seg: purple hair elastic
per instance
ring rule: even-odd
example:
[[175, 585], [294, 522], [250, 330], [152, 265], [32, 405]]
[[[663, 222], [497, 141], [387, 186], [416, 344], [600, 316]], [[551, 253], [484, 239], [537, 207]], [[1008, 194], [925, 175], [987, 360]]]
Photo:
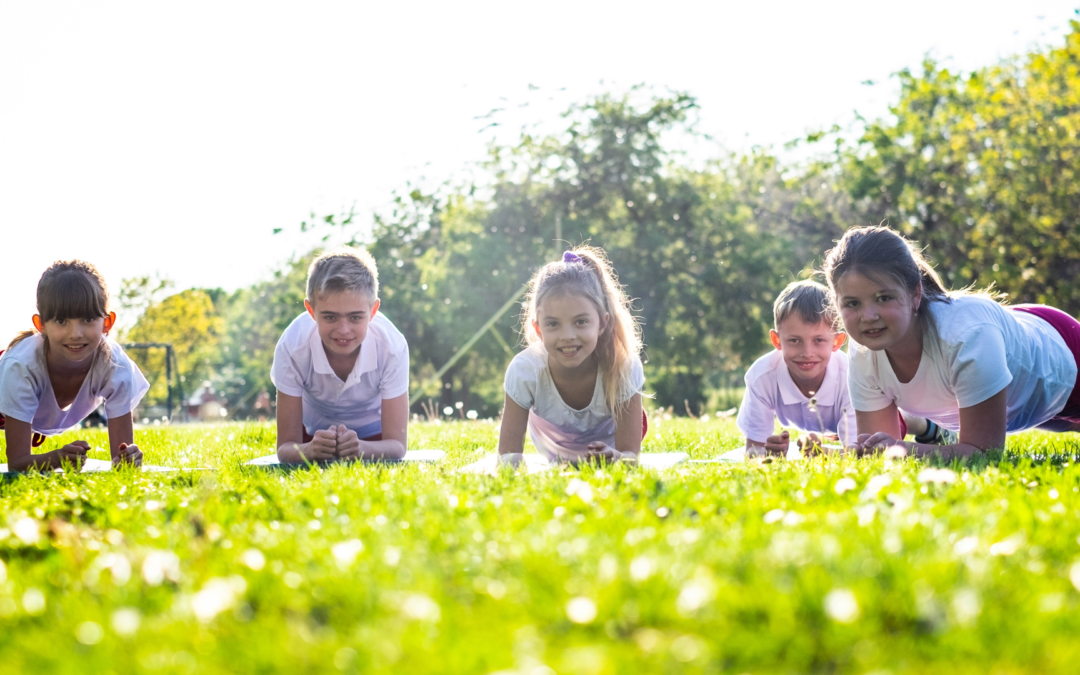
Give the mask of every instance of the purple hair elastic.
[[570, 251], [565, 251], [563, 258], [563, 263], [583, 263], [583, 259], [576, 254]]

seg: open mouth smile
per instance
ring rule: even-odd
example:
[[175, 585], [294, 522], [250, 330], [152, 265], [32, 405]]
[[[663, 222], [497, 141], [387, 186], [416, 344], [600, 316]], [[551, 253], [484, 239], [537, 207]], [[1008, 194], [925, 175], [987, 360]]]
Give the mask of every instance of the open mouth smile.
[[557, 348], [560, 354], [565, 357], [572, 357], [576, 355], [581, 349], [580, 345], [575, 347], [565, 347]]

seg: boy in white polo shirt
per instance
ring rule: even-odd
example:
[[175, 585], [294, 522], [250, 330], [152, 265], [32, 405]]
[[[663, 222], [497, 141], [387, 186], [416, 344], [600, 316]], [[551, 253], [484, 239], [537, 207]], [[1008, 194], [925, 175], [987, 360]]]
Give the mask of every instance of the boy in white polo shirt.
[[[840, 350], [846, 339], [846, 333], [834, 331], [835, 315], [824, 286], [810, 280], [790, 283], [774, 301], [774, 329], [769, 332], [774, 350], [756, 360], [745, 375], [745, 393], [735, 423], [745, 435], [747, 455], [786, 454], [790, 443], [788, 431], [774, 434], [774, 420], [779, 419], [781, 425], [793, 427], [810, 433], [807, 440], [820, 445], [826, 437], [839, 438], [845, 447], [853, 445], [858, 435], [855, 411], [848, 394], [848, 355]], [[936, 437], [943, 430], [925, 419], [900, 417], [902, 430]]]
[[379, 313], [377, 269], [374, 259], [364, 250], [344, 248], [321, 255], [309, 267], [306, 308], [287, 328], [276, 346], [271, 378], [277, 390], [277, 455], [282, 463], [334, 459], [399, 459], [405, 455], [407, 444], [409, 355], [406, 339], [386, 317]]

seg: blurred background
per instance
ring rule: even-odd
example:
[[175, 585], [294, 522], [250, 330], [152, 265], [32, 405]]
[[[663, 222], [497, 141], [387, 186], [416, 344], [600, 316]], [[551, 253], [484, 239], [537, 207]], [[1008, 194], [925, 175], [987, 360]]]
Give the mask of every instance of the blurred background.
[[[846, 227], [886, 221], [918, 240], [951, 286], [995, 284], [1017, 302], [1045, 302], [1080, 313], [1080, 193], [1073, 174], [1080, 166], [1080, 30], [1075, 3], [1031, 2], [779, 2], [750, 6], [728, 2], [362, 3], [221, 3], [0, 4], [0, 343], [29, 326], [37, 278], [53, 259], [80, 257], [95, 263], [107, 277], [125, 342], [173, 344], [173, 396], [193, 418], [272, 418], [274, 394], [268, 375], [275, 340], [302, 308], [307, 263], [319, 249], [347, 242], [370, 247], [380, 264], [383, 310], [410, 339], [414, 412], [498, 414], [503, 371], [519, 342], [517, 292], [538, 266], [585, 240], [606, 248], [637, 305], [645, 334], [648, 384], [658, 405], [680, 414], [714, 414], [735, 404], [744, 368], [766, 349], [772, 299], [787, 282], [807, 275]], [[146, 416], [159, 416], [168, 397], [165, 349], [132, 349], [153, 384]]]

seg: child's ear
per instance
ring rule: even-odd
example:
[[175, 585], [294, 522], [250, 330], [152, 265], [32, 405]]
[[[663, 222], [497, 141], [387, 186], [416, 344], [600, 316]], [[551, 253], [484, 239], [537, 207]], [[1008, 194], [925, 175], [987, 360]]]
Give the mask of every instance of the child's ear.
[[309, 300], [305, 298], [304, 303], [306, 309], [310, 316], [314, 319], [315, 317], [314, 310], [312, 305]]
[[602, 321], [600, 332], [602, 334], [611, 327], [611, 323], [610, 314], [604, 314]]
[[778, 333], [775, 329], [770, 329], [770, 335], [771, 341], [776, 350], [781, 350], [780, 337]]
[[108, 334], [114, 325], [116, 320], [116, 316], [115, 312], [110, 312], [104, 319], [103, 331], [105, 335], [109, 335]]
[[839, 332], [835, 334], [832, 347], [832, 351], [835, 352], [839, 350], [842, 347], [846, 340], [847, 336], [845, 332]]
[[36, 314], [32, 318], [32, 322], [36, 330], [40, 333], [44, 333], [44, 323], [40, 315]]
[[543, 337], [542, 336], [542, 335], [538, 321], [533, 320], [532, 324], [533, 328], [537, 336]]
[[381, 299], [376, 299], [373, 305], [369, 319], [374, 319], [379, 308], [381, 304]]

